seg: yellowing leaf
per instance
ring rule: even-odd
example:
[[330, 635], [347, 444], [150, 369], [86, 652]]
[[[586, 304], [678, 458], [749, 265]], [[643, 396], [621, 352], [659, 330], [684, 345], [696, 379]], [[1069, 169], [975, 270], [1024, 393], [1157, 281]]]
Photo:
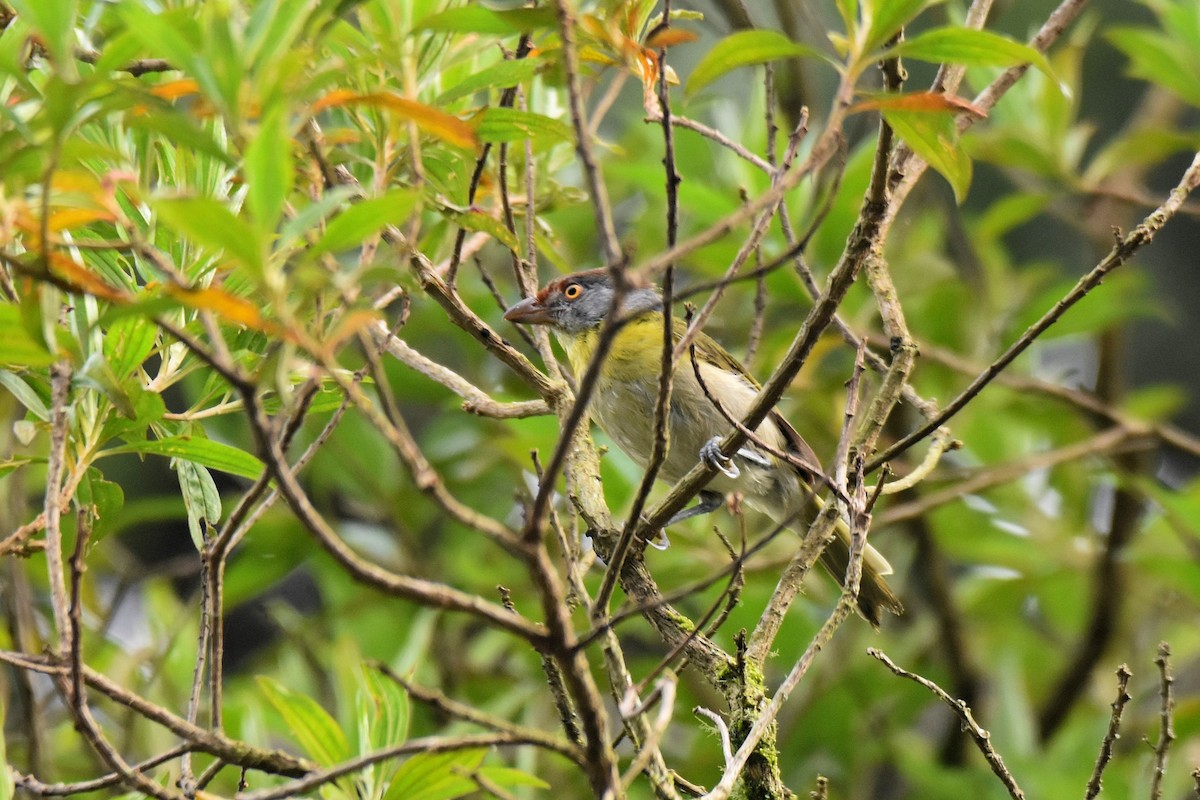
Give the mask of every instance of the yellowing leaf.
[[117, 303], [125, 303], [131, 298], [124, 290], [111, 286], [98, 275], [61, 253], [53, 252], [49, 255], [50, 272], [71, 286], [73, 290]]
[[662, 49], [694, 41], [700, 37], [694, 32], [689, 30], [677, 28], [662, 29], [648, 37], [643, 43], [645, 47], [653, 49]]
[[358, 309], [346, 313], [328, 333], [322, 343], [327, 352], [331, 354], [342, 343], [362, 330], [371, 323], [380, 318], [380, 313], [370, 309]]
[[408, 99], [389, 92], [358, 94], [344, 90], [335, 90], [326, 95], [312, 106], [313, 114], [329, 107], [360, 104], [383, 108], [412, 121], [422, 130], [455, 146], [473, 150], [479, 142], [470, 126], [458, 118], [431, 106]]
[[856, 104], [850, 110], [850, 114], [867, 110], [883, 110], [927, 113], [964, 112], [980, 118], [987, 118], [987, 111], [958, 96], [935, 92], [915, 92], [907, 94], [886, 94], [873, 97]]
[[166, 294], [184, 305], [194, 309], [211, 311], [222, 319], [251, 328], [267, 332], [276, 332], [277, 326], [264, 319], [257, 305], [243, 298], [238, 297], [218, 287], [188, 288], [169, 284], [165, 289]]
[[169, 101], [173, 101], [186, 96], [198, 94], [200, 90], [197, 82], [192, 79], [178, 79], [155, 85], [150, 91], [152, 95]]
[[49, 228], [51, 232], [57, 232], [81, 226], [96, 221], [110, 221], [114, 219], [114, 215], [109, 211], [97, 209], [75, 208], [67, 208], [51, 213], [49, 221]]

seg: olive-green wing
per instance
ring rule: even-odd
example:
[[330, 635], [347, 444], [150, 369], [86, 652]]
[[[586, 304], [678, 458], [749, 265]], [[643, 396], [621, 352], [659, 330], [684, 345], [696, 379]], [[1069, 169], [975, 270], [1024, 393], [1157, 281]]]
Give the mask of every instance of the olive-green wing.
[[[717, 365], [741, 376], [751, 385], [757, 389], [761, 389], [761, 385], [734, 356], [708, 335], [700, 332], [695, 339], [696, 358], [700, 361]], [[810, 465], [810, 469], [800, 470], [802, 477], [811, 484], [822, 471], [819, 459], [813, 450], [789, 422], [776, 410], [772, 409], [769, 416], [786, 440], [792, 453], [803, 463]], [[673, 323], [674, 338], [676, 342], [680, 340], [687, 328], [686, 320], [676, 318]]]

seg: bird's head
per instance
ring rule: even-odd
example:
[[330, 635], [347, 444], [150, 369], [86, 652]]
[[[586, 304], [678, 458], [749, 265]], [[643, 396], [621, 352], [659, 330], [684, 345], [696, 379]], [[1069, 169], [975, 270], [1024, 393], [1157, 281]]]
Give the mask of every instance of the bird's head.
[[[533, 296], [516, 303], [505, 312], [504, 319], [519, 323], [549, 325], [557, 331], [574, 336], [599, 327], [612, 307], [614, 289], [610, 274], [607, 269], [597, 269], [560, 277], [550, 282]], [[629, 317], [662, 309], [661, 296], [651, 287], [632, 287], [623, 295], [619, 311], [622, 316]]]

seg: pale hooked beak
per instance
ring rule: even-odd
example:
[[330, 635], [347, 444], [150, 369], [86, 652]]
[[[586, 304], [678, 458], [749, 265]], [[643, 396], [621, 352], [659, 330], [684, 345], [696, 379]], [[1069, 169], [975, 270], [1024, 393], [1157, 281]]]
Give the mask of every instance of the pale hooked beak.
[[547, 307], [541, 304], [536, 297], [528, 297], [508, 308], [503, 316], [505, 320], [518, 323], [533, 324], [551, 324], [553, 320]]

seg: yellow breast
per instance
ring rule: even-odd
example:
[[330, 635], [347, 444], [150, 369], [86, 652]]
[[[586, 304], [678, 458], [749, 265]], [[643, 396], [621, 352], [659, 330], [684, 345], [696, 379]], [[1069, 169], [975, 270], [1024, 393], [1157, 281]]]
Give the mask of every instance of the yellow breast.
[[[662, 318], [658, 315], [648, 314], [629, 322], [620, 329], [614, 338], [602, 368], [601, 379], [623, 381], [636, 380], [646, 376], [656, 379], [660, 370], [662, 347]], [[559, 339], [565, 350], [573, 372], [577, 378], [582, 376], [594, 356], [599, 339], [599, 329], [572, 336], [559, 334]]]

